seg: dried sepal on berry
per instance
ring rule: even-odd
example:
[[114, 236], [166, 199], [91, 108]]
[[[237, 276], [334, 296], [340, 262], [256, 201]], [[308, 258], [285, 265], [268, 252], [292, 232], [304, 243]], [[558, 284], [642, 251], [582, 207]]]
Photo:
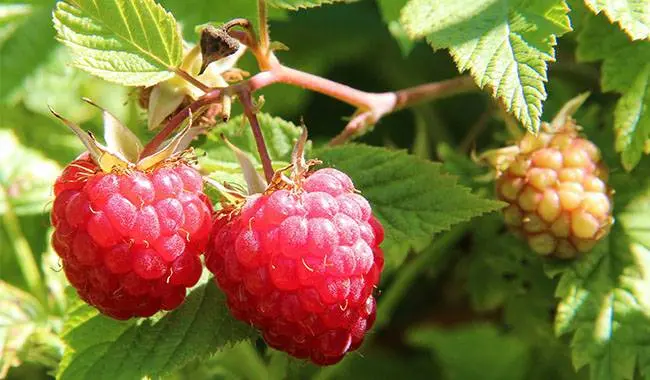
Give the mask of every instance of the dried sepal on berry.
[[247, 186], [247, 194], [251, 194], [260, 193], [264, 191], [267, 185], [267, 184], [263, 176], [258, 172], [257, 172], [253, 163], [248, 155], [240, 149], [234, 145], [222, 134], [221, 137], [224, 142], [234, 154], [239, 164]]
[[143, 145], [137, 136], [118, 119], [109, 112], [98, 105], [88, 98], [83, 98], [84, 101], [94, 106], [102, 111], [104, 137], [107, 147], [120, 153], [122, 157], [123, 157], [131, 162], [135, 162], [139, 159], [140, 155], [143, 150]]
[[541, 255], [565, 259], [575, 258], [587, 252], [608, 233], [613, 220], [611, 191], [607, 186], [607, 170], [601, 158], [599, 149], [591, 142], [579, 136], [579, 128], [571, 116], [587, 97], [583, 94], [569, 102], [558, 114], [551, 124], [543, 123], [542, 131], [538, 135], [526, 134], [516, 145], [487, 155], [493, 162], [502, 164], [497, 169], [496, 189], [498, 197], [509, 204], [503, 211], [505, 222], [512, 231], [526, 239], [532, 250]]

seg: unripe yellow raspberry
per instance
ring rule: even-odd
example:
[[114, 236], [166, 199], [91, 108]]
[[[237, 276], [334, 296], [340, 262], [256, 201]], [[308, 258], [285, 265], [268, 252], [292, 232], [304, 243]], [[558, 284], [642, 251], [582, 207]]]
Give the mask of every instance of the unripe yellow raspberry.
[[579, 136], [573, 121], [569, 117], [563, 126], [554, 131], [546, 124], [547, 130], [536, 135], [528, 134], [518, 143], [516, 153], [507, 161], [511, 163], [499, 173], [496, 183], [497, 196], [510, 205], [503, 210], [506, 223], [510, 229], [526, 239], [531, 249], [541, 255], [567, 259], [574, 258], [592, 249], [596, 242], [608, 233], [612, 220], [611, 214], [612, 208], [611, 192], [607, 187], [607, 169], [601, 161], [599, 149], [591, 142]]

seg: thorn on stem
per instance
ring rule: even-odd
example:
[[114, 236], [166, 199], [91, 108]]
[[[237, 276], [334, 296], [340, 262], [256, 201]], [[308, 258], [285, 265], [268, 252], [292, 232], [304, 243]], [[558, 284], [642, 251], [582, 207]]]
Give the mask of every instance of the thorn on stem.
[[271, 160], [266, 145], [256, 113], [257, 111], [253, 103], [250, 92], [243, 88], [238, 93], [239, 98], [243, 106], [245, 115], [249, 122], [253, 133], [264, 171], [266, 181], [269, 183], [272, 181], [274, 173]]

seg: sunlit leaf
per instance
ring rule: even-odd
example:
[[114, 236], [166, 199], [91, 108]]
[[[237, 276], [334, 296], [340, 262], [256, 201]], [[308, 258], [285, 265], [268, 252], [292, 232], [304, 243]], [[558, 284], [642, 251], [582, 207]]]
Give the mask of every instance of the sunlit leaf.
[[569, 10], [564, 0], [541, 0], [525, 1], [493, 0], [485, 1], [463, 0], [410, 0], [403, 10], [401, 21], [411, 38], [425, 38], [434, 49], [448, 48], [461, 72], [469, 70], [478, 85], [489, 90], [529, 131], [537, 133], [540, 125], [543, 102], [547, 96], [544, 84], [547, 80], [547, 64], [555, 60], [556, 38], [570, 31], [571, 27], [567, 14]]
[[593, 11], [597, 13], [603, 12], [612, 22], [616, 22], [628, 35], [634, 39], [646, 39], [650, 38], [650, 6], [646, 0], [585, 0], [586, 5]]
[[617, 103], [614, 114], [614, 127], [616, 134], [615, 148], [621, 155], [621, 160], [624, 168], [629, 171], [636, 166], [643, 156], [645, 146], [650, 139], [650, 40], [632, 42], [617, 28], [609, 23], [602, 17], [591, 17], [577, 39], [579, 43], [577, 53], [578, 58], [583, 61], [594, 61], [603, 60], [602, 75], [601, 79], [603, 90], [620, 92], [622, 96]]
[[152, 0], [137, 0], [125, 2], [109, 1], [100, 3], [89, 0], [69, 0], [58, 2], [54, 15], [54, 24], [57, 31], [57, 38], [71, 49], [74, 55], [74, 65], [106, 80], [130, 86], [149, 86], [170, 78], [174, 75], [173, 69], [180, 64], [183, 52], [182, 39], [180, 31], [173, 16]]

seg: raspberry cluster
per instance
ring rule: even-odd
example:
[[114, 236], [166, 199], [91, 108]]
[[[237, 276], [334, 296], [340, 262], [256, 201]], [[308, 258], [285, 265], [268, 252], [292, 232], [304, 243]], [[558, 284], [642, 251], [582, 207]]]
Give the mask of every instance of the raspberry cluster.
[[197, 171], [181, 162], [164, 163], [147, 172], [137, 170], [106, 173], [100, 170], [93, 160], [86, 156], [74, 161], [66, 167], [54, 186], [55, 199], [50, 218], [54, 227], [53, 246], [61, 258], [66, 276], [81, 298], [107, 315], [117, 319], [127, 319], [134, 316], [148, 317], [160, 310], [172, 310], [184, 301], [187, 289], [198, 281], [202, 270], [199, 256], [205, 249], [211, 224], [212, 206], [203, 192], [202, 178]]
[[375, 301], [372, 291], [378, 283], [383, 265], [383, 254], [379, 246], [385, 235], [380, 224], [374, 217], [367, 199], [356, 193], [351, 179], [342, 172], [329, 168], [319, 170], [306, 177], [298, 187], [273, 191], [248, 197], [242, 208], [226, 208], [219, 213], [214, 223], [206, 255], [206, 265], [227, 297], [228, 305], [235, 317], [260, 329], [268, 345], [299, 358], [310, 358], [315, 364], [328, 365], [340, 361], [346, 353], [359, 347], [375, 319]]
[[606, 185], [607, 171], [600, 159], [600, 153], [597, 147], [589, 141], [578, 136], [575, 126], [569, 123], [557, 132], [543, 132], [536, 136], [528, 134], [519, 142], [519, 152], [509, 166], [497, 179], [497, 191], [499, 198], [510, 204], [504, 211], [506, 224], [513, 230], [525, 237], [531, 248], [537, 253], [566, 259], [576, 257], [590, 250], [599, 239], [606, 235], [611, 224], [611, 204], [610, 193]]

